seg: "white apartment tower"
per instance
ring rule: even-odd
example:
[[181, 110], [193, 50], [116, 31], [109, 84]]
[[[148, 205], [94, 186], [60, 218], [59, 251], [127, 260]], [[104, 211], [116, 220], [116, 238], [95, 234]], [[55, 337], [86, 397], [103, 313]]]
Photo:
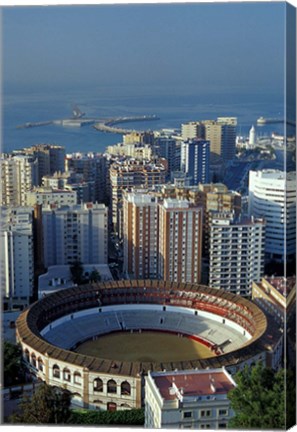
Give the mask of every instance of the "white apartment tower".
[[95, 204], [89, 203], [87, 204], [59, 207], [52, 205], [47, 207], [42, 210], [44, 248], [44, 263], [45, 267], [56, 265], [68, 265], [79, 260], [83, 264], [106, 264], [108, 256], [107, 230], [108, 218], [108, 208], [103, 204]]
[[265, 252], [270, 260], [286, 261], [294, 257], [296, 250], [296, 172], [287, 172], [271, 170], [253, 171], [249, 171], [249, 214], [259, 218], [265, 218], [266, 222], [266, 235]]
[[256, 219], [234, 220], [233, 215], [225, 213], [212, 218], [210, 229], [210, 253], [209, 276], [209, 283], [210, 287], [221, 289], [243, 296], [251, 296], [252, 282], [259, 282], [264, 273], [265, 223], [263, 219]]
[[38, 162], [36, 158], [28, 155], [17, 155], [12, 157], [1, 157], [0, 161], [1, 177], [0, 197], [1, 201], [0, 204], [6, 206], [21, 206], [25, 205], [25, 193], [38, 184]]
[[33, 294], [34, 282], [34, 262], [33, 239], [33, 229], [32, 225], [33, 221], [32, 208], [21, 207], [13, 208], [14, 207], [7, 208], [1, 207], [1, 243], [0, 247], [1, 263], [1, 275], [2, 295], [8, 302], [10, 307], [17, 305], [25, 306], [29, 305], [30, 298]]

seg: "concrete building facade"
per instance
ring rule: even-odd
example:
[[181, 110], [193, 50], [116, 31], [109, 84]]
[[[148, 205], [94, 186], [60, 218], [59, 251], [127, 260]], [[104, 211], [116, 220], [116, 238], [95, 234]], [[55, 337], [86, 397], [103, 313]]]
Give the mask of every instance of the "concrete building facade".
[[25, 193], [33, 188], [33, 187], [38, 185], [38, 161], [35, 157], [26, 155], [17, 155], [13, 156], [9, 155], [3, 155], [0, 160], [1, 179], [0, 194], [0, 204], [6, 206], [21, 206], [25, 205]]
[[192, 180], [192, 184], [196, 185], [199, 183], [208, 183], [210, 179], [210, 141], [199, 139], [192, 140], [188, 140], [181, 143], [181, 171], [185, 172]]
[[209, 285], [214, 288], [221, 289], [244, 296], [250, 296], [252, 291], [252, 281], [259, 282], [264, 273], [264, 256], [265, 234], [265, 223], [263, 219], [248, 219], [236, 220], [231, 213], [228, 218], [226, 214], [220, 215], [218, 213], [217, 217], [212, 219], [210, 231], [210, 251], [209, 274]]
[[67, 265], [79, 261], [83, 264], [103, 264], [107, 263], [108, 251], [107, 232], [108, 233], [107, 223], [108, 217], [108, 208], [103, 204], [88, 204], [59, 207], [53, 205], [43, 208], [42, 212], [44, 247], [44, 264], [46, 268], [53, 265]]
[[202, 223], [203, 211], [201, 207], [197, 207], [185, 200], [181, 200], [168, 198], [159, 204], [159, 264], [159, 278], [166, 281], [200, 283], [201, 279], [202, 241]]
[[167, 171], [162, 163], [153, 163], [149, 161], [140, 161], [131, 159], [120, 162], [116, 162], [111, 165], [110, 170], [111, 201], [112, 213], [112, 220], [114, 231], [118, 233], [119, 238], [123, 238], [123, 191], [133, 187], [134, 186], [142, 186], [147, 189], [151, 189], [155, 185], [164, 184], [166, 180]]
[[7, 208], [1, 207], [1, 255], [1, 278], [2, 294], [4, 298], [4, 302], [8, 304], [9, 308], [16, 306], [20, 306], [24, 307], [29, 305], [33, 293], [34, 283], [34, 260], [33, 237], [33, 221], [32, 208], [20, 207], [11, 207]]
[[158, 278], [159, 227], [158, 202], [157, 198], [152, 194], [140, 192], [141, 193], [124, 193], [123, 206], [123, 243], [124, 269], [132, 278], [141, 279], [154, 279]]
[[265, 252], [268, 259], [280, 261], [286, 261], [294, 258], [296, 251], [296, 172], [285, 172], [277, 170], [264, 170], [260, 171], [249, 171], [249, 214], [255, 217], [265, 218], [266, 222], [266, 235]]
[[25, 202], [27, 206], [34, 206], [35, 204], [42, 205], [56, 204], [59, 206], [69, 205], [73, 205], [77, 204], [77, 196], [76, 191], [71, 191], [60, 189], [62, 190], [55, 190], [51, 188], [39, 187], [33, 189], [25, 194]]
[[145, 400], [145, 428], [156, 429], [154, 428], [187, 429], [226, 429], [228, 425], [228, 421], [234, 414], [228, 399], [228, 392], [236, 387], [236, 383], [228, 372], [223, 368], [218, 369], [200, 370], [189, 370], [169, 372], [149, 372], [146, 381], [145, 391], [146, 395]]

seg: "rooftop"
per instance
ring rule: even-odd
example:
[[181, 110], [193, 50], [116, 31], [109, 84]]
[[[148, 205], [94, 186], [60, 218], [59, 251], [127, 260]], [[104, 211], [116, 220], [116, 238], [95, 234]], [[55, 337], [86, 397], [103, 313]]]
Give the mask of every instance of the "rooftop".
[[296, 285], [296, 278], [294, 277], [287, 277], [289, 278], [281, 277], [269, 277], [265, 279], [267, 280], [267, 282], [272, 286], [281, 294], [286, 298]]
[[168, 400], [172, 400], [184, 398], [196, 398], [200, 396], [221, 395], [226, 394], [237, 385], [223, 367], [222, 369], [198, 370], [179, 371], [164, 373], [155, 373], [151, 375], [163, 399]]

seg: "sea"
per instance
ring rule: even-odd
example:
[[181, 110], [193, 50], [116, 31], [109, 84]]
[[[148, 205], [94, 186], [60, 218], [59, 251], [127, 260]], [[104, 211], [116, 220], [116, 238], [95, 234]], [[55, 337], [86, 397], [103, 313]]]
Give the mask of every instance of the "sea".
[[224, 116], [238, 117], [237, 135], [247, 136], [253, 124], [256, 128], [257, 135], [261, 137], [270, 136], [273, 131], [283, 135], [283, 124], [271, 124], [263, 126], [257, 126], [256, 121], [261, 116], [269, 118], [284, 118], [284, 96], [263, 92], [254, 92], [249, 89], [216, 89], [212, 86], [200, 88], [186, 85], [170, 87], [154, 86], [109, 86], [91, 85], [78, 87], [77, 85], [57, 88], [16, 87], [12, 86], [4, 88], [1, 101], [2, 115], [2, 121], [1, 152], [8, 152], [41, 143], [47, 143], [65, 146], [66, 153], [81, 152], [94, 152], [103, 153], [108, 145], [122, 142], [122, 135], [99, 132], [89, 125], [80, 128], [52, 125], [20, 129], [16, 127], [29, 122], [39, 122], [70, 118], [72, 114], [72, 108], [76, 105], [88, 117], [109, 118], [123, 116], [157, 115], [158, 120], [143, 122], [128, 123], [122, 126], [129, 129], [142, 130], [180, 129], [183, 122], [211, 119]]

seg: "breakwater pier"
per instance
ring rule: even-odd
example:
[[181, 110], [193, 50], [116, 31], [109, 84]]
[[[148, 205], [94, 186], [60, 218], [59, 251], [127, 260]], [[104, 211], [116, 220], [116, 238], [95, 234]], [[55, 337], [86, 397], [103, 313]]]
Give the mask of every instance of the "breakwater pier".
[[55, 125], [65, 127], [80, 127], [88, 125], [93, 125], [94, 128], [99, 131], [112, 133], [123, 134], [130, 133], [132, 130], [118, 127], [114, 125], [123, 123], [143, 121], [150, 121], [160, 119], [154, 115], [142, 115], [144, 116], [119, 117], [106, 119], [94, 118], [74, 118], [62, 119], [39, 122], [27, 122], [24, 124], [17, 126], [17, 129], [29, 128], [45, 126], [51, 125]]

